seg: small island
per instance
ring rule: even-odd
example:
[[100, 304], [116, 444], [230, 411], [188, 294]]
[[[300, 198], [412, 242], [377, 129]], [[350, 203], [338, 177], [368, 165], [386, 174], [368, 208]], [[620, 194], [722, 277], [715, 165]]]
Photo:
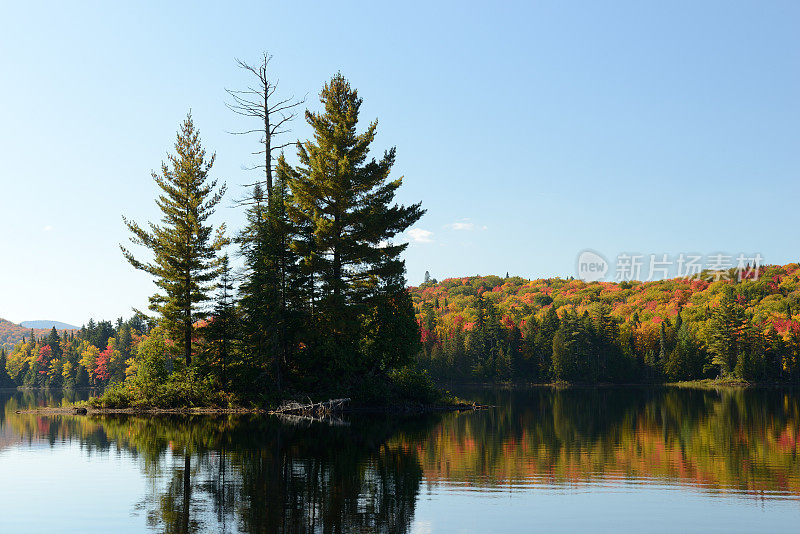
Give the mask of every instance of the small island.
[[[403, 178], [390, 176], [395, 159], [395, 148], [387, 149], [379, 159], [368, 157], [377, 131], [377, 120], [359, 130], [360, 96], [341, 74], [335, 74], [320, 92], [320, 111], [307, 110], [304, 117], [315, 133], [311, 139], [289, 143], [276, 141], [302, 102], [277, 97], [274, 83], [267, 75], [268, 55], [257, 66], [239, 65], [254, 76], [256, 91], [230, 91], [230, 109], [256, 122], [254, 133], [260, 135], [263, 173], [245, 197], [234, 201], [246, 214], [246, 226], [231, 236], [224, 223], [211, 223], [227, 187], [211, 174], [216, 155], [207, 154], [190, 112], [180, 127], [173, 151], [153, 175], [161, 220], [142, 224], [123, 216], [135, 248], [119, 247], [132, 266], [150, 275], [158, 289], [150, 299], [151, 316], [138, 311], [129, 321], [91, 323], [81, 330], [23, 339], [2, 362], [14, 383], [30, 386], [91, 386], [105, 389], [85, 404], [92, 409], [153, 411], [166, 410], [274, 410], [288, 400], [315, 402], [346, 397], [355, 409], [425, 410], [427, 406], [458, 406], [434, 385], [428, 374], [413, 365], [421, 337], [405, 279], [405, 264], [400, 256], [407, 245], [393, 240], [424, 215], [420, 203], [404, 206], [393, 202]], [[296, 149], [298, 165], [290, 165], [282, 154], [285, 147]]]

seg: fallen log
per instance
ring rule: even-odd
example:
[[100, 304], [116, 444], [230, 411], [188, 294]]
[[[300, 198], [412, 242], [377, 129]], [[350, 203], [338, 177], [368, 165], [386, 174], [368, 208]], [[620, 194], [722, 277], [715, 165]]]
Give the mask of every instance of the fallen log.
[[346, 404], [350, 402], [350, 398], [344, 398], [340, 399], [334, 399], [322, 402], [313, 403], [313, 402], [302, 404], [296, 401], [285, 402], [278, 408], [269, 413], [279, 415], [297, 415], [317, 418], [327, 416], [334, 412], [342, 410]]

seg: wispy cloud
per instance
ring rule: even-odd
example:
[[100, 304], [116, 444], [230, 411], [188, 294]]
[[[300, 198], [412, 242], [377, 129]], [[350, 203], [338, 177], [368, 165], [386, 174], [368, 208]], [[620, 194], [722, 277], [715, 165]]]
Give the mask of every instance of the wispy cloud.
[[53, 228], [51, 225], [47, 225], [42, 228], [42, 231], [47, 232], [49, 232], [53, 230]]
[[417, 243], [433, 243], [433, 232], [419, 228], [413, 228], [409, 230], [408, 229], [407, 233], [411, 240]]
[[445, 228], [455, 231], [464, 231], [469, 232], [477, 230], [482, 230], [484, 231], [488, 229], [486, 225], [479, 226], [472, 222], [470, 218], [463, 218], [458, 221], [445, 225]]
[[471, 231], [475, 229], [474, 223], [470, 222], [456, 222], [446, 225], [447, 228], [457, 231]]

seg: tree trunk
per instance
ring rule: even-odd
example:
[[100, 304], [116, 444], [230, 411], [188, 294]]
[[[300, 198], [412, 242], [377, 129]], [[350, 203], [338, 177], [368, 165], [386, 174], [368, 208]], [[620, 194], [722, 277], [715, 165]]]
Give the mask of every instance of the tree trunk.
[[192, 326], [191, 321], [189, 318], [185, 323], [185, 357], [187, 369], [191, 364], [191, 350]]
[[267, 186], [267, 195], [268, 205], [270, 205], [272, 200], [273, 186], [272, 177], [271, 154], [271, 138], [268, 100], [269, 92], [268, 88], [264, 88], [264, 124], [265, 146], [265, 170]]

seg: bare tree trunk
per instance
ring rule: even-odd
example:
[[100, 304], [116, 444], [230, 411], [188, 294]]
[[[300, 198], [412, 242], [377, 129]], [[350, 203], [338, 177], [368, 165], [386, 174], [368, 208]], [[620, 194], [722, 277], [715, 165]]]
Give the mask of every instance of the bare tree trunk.
[[[268, 75], [268, 66], [271, 56], [264, 52], [260, 63], [255, 67], [241, 60], [236, 60], [238, 66], [252, 73], [257, 79], [256, 86], [241, 91], [226, 89], [233, 101], [227, 105], [229, 109], [242, 116], [259, 119], [260, 123], [259, 128], [234, 132], [238, 135], [257, 133], [262, 136], [260, 143], [264, 144], [264, 149], [252, 153], [264, 155], [264, 165], [255, 165], [253, 169], [263, 167], [264, 179], [262, 183], [266, 185], [268, 202], [272, 200], [273, 186], [273, 152], [295, 143], [291, 142], [276, 144], [272, 143], [276, 137], [288, 131], [284, 128], [296, 115], [295, 108], [304, 103], [305, 99], [294, 102], [294, 97], [272, 101], [270, 100], [277, 90], [277, 82], [273, 82]], [[252, 203], [253, 199], [246, 199], [242, 202], [246, 204]], [[256, 184], [246, 184], [251, 186]]]

